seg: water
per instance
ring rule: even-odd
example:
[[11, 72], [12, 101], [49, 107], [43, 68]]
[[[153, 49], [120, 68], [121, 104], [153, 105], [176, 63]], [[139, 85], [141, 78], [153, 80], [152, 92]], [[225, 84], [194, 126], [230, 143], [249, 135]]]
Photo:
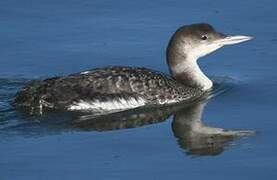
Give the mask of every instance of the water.
[[[162, 0], [158, 2], [142, 0], [134, 2], [130, 1], [87, 1], [83, 0], [51, 1], [30, 0], [26, 1], [9, 0], [0, 2], [0, 19], [2, 23], [0, 30], [0, 141], [0, 179], [7, 179], [166, 179], [277, 179], [277, 146], [275, 142], [277, 121], [275, 115], [277, 81], [276, 66], [277, 46], [276, 1], [271, 0], [262, 1], [235, 1], [225, 2], [217, 0], [210, 2], [202, 0], [190, 1], [168, 1]], [[164, 55], [164, 49], [171, 33], [180, 25], [194, 22], [209, 22], [219, 30], [226, 33], [250, 35], [255, 37], [254, 41], [228, 47], [202, 59], [200, 63], [205, 72], [216, 80], [222, 89], [207, 101], [206, 107], [204, 101], [189, 108], [155, 110], [144, 112], [130, 112], [95, 118], [73, 114], [55, 113], [39, 116], [32, 116], [14, 109], [9, 105], [14, 95], [28, 80], [66, 74], [111, 64], [149, 67], [167, 73]], [[202, 128], [201, 132], [194, 131], [193, 123]], [[253, 130], [257, 132], [254, 136], [250, 131], [237, 131], [239, 130]], [[202, 133], [209, 128], [213, 131], [209, 134]], [[200, 111], [205, 106], [202, 116]], [[169, 115], [172, 110], [176, 115]], [[212, 132], [220, 132], [216, 136]]]

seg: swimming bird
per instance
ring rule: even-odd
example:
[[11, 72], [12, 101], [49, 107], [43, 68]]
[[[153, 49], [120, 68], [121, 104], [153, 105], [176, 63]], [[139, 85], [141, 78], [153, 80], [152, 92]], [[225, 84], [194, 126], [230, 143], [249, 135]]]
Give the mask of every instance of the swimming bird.
[[226, 45], [240, 43], [252, 39], [252, 37], [239, 35], [233, 36], [217, 32], [212, 26], [206, 23], [196, 23], [198, 24], [185, 25], [177, 29], [170, 39], [166, 51], [166, 58], [169, 69], [170, 75], [146, 68], [140, 67], [114, 66], [109, 66], [85, 71], [61, 77], [55, 77], [37, 81], [30, 82], [16, 94], [13, 105], [26, 108], [38, 109], [41, 113], [43, 109], [56, 109], [72, 111], [107, 112], [120, 111], [145, 106], [165, 105], [194, 100], [212, 89], [213, 83], [202, 71], [198, 65], [197, 60], [202, 57]]

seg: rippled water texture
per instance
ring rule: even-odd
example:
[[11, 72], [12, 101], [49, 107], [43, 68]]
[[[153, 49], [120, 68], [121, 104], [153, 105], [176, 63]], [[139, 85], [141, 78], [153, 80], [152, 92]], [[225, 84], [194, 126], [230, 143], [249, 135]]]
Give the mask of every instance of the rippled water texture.
[[[2, 23], [0, 31], [0, 180], [19, 179], [138, 179], [276, 179], [277, 171], [276, 116], [277, 89], [276, 56], [277, 39], [276, 8], [277, 4], [274, 0], [258, 1], [206, 1], [202, 0], [190, 1], [116, 1], [70, 1], [44, 1], [36, 0], [22, 1], [9, 0], [0, 2], [0, 19]], [[10, 104], [16, 92], [30, 80], [72, 73], [105, 65], [120, 65], [143, 66], [167, 73], [164, 53], [167, 41], [178, 26], [196, 22], [209, 22], [218, 30], [227, 34], [238, 34], [254, 36], [256, 38], [249, 42], [224, 48], [209, 56], [199, 60], [201, 67], [212, 78], [216, 85], [214, 91], [208, 96], [192, 104], [182, 104], [172, 107], [140, 109], [100, 116], [88, 114], [57, 112], [50, 112], [40, 115], [32, 115], [27, 111], [15, 110]]]

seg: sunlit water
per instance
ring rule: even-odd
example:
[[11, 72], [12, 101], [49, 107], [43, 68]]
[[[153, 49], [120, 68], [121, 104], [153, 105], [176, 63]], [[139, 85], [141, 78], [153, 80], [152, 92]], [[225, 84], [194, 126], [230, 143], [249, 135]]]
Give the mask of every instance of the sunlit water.
[[[260, 1], [217, 1], [207, 2], [203, 0], [191, 1], [167, 1], [153, 2], [144, 0], [135, 2], [129, 1], [17, 1], [10, 0], [0, 2], [0, 19], [2, 23], [0, 31], [0, 179], [121, 179], [277, 179], [277, 144], [275, 143], [277, 122], [275, 117], [277, 97], [276, 49], [277, 45], [276, 2], [272, 0]], [[246, 43], [228, 47], [200, 60], [201, 66], [208, 75], [212, 77], [216, 85], [212, 94], [207, 98], [188, 106], [166, 107], [158, 109], [136, 110], [102, 116], [94, 116], [75, 113], [53, 112], [34, 116], [29, 113], [14, 109], [10, 104], [16, 92], [29, 80], [67, 74], [106, 65], [124, 65], [149, 67], [167, 73], [164, 54], [167, 41], [174, 30], [180, 25], [194, 22], [209, 22], [222, 32], [255, 36], [254, 40]]]

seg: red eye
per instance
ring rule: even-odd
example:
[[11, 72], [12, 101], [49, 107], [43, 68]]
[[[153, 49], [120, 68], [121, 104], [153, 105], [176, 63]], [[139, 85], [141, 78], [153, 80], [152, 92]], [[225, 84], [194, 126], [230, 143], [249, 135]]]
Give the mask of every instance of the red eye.
[[201, 38], [203, 40], [205, 40], [209, 38], [205, 35], [202, 35]]

